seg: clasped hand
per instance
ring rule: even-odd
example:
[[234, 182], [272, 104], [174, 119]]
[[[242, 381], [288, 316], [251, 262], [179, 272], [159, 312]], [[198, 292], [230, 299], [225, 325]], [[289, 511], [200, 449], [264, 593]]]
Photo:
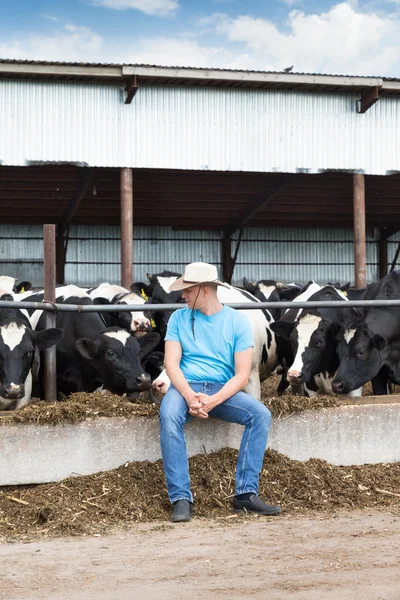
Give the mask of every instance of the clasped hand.
[[194, 392], [188, 400], [189, 412], [190, 415], [200, 418], [208, 418], [208, 414], [218, 403], [214, 395], [210, 396], [206, 394], [198, 392], [199, 393]]

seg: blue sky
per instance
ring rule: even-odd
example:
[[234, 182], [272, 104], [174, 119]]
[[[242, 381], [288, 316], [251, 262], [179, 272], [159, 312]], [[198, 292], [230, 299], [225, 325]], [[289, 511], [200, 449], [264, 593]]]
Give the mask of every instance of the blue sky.
[[293, 64], [294, 71], [357, 75], [379, 75], [400, 77], [400, 0], [348, 0], [344, 2], [332, 2], [327, 0], [45, 0], [1, 0], [0, 41], [0, 58], [34, 59], [79, 62], [141, 63], [180, 66], [209, 67], [262, 70], [279, 70]]

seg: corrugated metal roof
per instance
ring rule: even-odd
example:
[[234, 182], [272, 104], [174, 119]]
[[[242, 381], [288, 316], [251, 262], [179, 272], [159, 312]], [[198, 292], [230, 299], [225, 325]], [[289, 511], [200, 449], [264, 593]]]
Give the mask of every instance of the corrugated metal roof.
[[[218, 67], [200, 67], [172, 65], [159, 65], [144, 63], [121, 63], [75, 62], [55, 61], [35, 60], [7, 59], [1, 58], [0, 63], [19, 64], [28, 64], [68, 66], [99, 67], [121, 67], [125, 66], [164, 69], [176, 69], [189, 71], [194, 70], [218, 72], [245, 73], [261, 73], [263, 74], [270, 73], [279, 74], [284, 71], [270, 71], [251, 69], [237, 69]], [[308, 72], [301, 72], [295, 71], [287, 74], [291, 75], [322, 76], [335, 77], [357, 77], [366, 79], [373, 78], [381, 78], [387, 81], [400, 81], [400, 78], [386, 77], [382, 77], [378, 75], [339, 74]]]
[[361, 92], [377, 86], [382, 94], [400, 94], [400, 81], [393, 78], [374, 77], [351, 75], [332, 75], [328, 74], [249, 70], [219, 68], [166, 66], [135, 64], [73, 62], [27, 61], [10, 59], [0, 60], [0, 77], [25, 78], [36, 78], [42, 80], [80, 80], [129, 84], [133, 76], [137, 77], [134, 84], [142, 85], [160, 85], [216, 87], [233, 87], [241, 89], [283, 89], [348, 93]]

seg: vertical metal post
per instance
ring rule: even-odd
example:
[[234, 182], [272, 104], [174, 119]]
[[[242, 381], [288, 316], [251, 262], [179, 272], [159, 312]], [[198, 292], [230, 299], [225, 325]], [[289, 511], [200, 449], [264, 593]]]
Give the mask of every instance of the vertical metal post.
[[365, 202], [365, 179], [363, 174], [353, 174], [353, 199], [354, 221], [354, 246], [355, 268], [355, 288], [366, 288], [366, 247]]
[[388, 261], [387, 242], [387, 238], [383, 229], [380, 229], [380, 234], [378, 244], [378, 249], [379, 271], [379, 279], [382, 279], [387, 273]]
[[231, 243], [231, 237], [224, 235], [222, 241], [222, 259], [223, 281], [231, 284], [232, 273], [233, 269], [232, 268]]
[[[56, 225], [52, 224], [46, 224], [43, 226], [44, 248], [44, 301], [51, 302], [55, 302], [56, 296], [55, 290], [56, 286]], [[56, 345], [45, 350], [45, 397], [46, 401], [56, 401], [57, 397], [56, 374]], [[56, 314], [47, 310], [45, 315], [46, 328], [56, 327]]]
[[65, 260], [66, 256], [65, 247], [65, 239], [64, 235], [57, 235], [56, 240], [56, 278], [57, 284], [65, 284]]
[[121, 168], [120, 177], [121, 211], [121, 282], [122, 286], [128, 289], [133, 280], [133, 269], [132, 265], [133, 261], [133, 176], [131, 168]]

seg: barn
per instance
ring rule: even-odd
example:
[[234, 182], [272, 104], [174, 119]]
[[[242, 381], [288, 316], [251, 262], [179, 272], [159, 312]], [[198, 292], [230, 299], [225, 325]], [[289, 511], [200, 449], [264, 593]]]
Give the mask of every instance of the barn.
[[187, 262], [198, 260], [216, 263], [226, 281], [240, 282], [243, 276], [303, 282], [314, 277], [322, 281], [349, 281], [358, 287], [382, 277], [396, 262], [399, 253], [400, 207], [398, 200], [400, 189], [400, 80], [389, 78], [129, 65], [0, 60], [0, 257], [2, 274], [27, 279], [38, 285], [43, 283], [43, 223], [54, 223], [57, 227], [57, 282], [93, 285], [105, 280], [126, 284], [167, 267], [179, 272]]

